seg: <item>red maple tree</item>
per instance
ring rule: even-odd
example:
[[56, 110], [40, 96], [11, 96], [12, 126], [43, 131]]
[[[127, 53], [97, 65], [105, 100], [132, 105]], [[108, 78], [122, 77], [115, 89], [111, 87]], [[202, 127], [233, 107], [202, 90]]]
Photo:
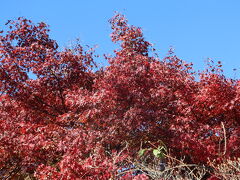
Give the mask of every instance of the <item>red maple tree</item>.
[[[199, 74], [200, 79], [196, 80], [196, 75], [192, 68], [192, 64], [188, 64], [170, 52], [168, 56], [161, 60], [151, 54], [153, 50], [152, 45], [146, 41], [140, 28], [129, 25], [124, 16], [118, 14], [110, 20], [113, 31], [111, 35], [112, 41], [120, 44], [120, 49], [114, 51], [114, 55], [106, 58], [110, 65], [95, 72], [94, 51], [86, 49], [79, 44], [72, 48], [59, 51], [57, 43], [48, 36], [49, 29], [45, 23], [34, 24], [29, 20], [22, 18], [7, 23], [9, 30], [0, 34], [0, 155], [0, 175], [6, 177], [23, 177], [27, 175], [33, 176], [38, 179], [112, 179], [130, 165], [130, 161], [138, 158], [139, 147], [148, 147], [150, 142], [157, 145], [162, 141], [170, 151], [173, 156], [179, 159], [185, 157], [185, 162], [208, 166], [209, 160], [219, 162], [225, 159], [232, 159], [240, 157], [239, 147], [240, 143], [240, 85], [239, 80], [233, 80], [225, 77], [220, 70], [221, 63], [215, 64], [211, 61], [208, 68]], [[121, 179], [129, 179], [134, 178], [131, 173], [124, 176], [117, 176]], [[136, 175], [135, 179], [148, 179], [147, 175]], [[36, 78], [32, 79], [30, 74], [34, 74]]]

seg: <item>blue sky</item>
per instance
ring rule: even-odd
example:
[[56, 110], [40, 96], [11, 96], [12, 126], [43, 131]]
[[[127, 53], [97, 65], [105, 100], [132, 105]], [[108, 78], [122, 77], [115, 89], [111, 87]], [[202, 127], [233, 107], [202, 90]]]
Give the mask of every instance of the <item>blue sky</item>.
[[113, 16], [115, 11], [125, 14], [130, 24], [142, 27], [146, 39], [153, 43], [158, 51], [161, 57], [165, 56], [170, 46], [174, 47], [176, 55], [188, 62], [193, 62], [196, 70], [204, 69], [204, 62], [208, 57], [216, 61], [222, 61], [225, 75], [234, 78], [239, 78], [240, 69], [233, 73], [232, 69], [240, 67], [240, 0], [87, 0], [1, 0], [0, 23], [0, 29], [3, 29], [5, 22], [10, 19], [14, 19], [20, 16], [23, 16], [36, 22], [43, 21], [50, 25], [51, 33], [51, 37], [57, 41], [61, 47], [67, 46], [78, 37], [84, 45], [98, 45], [97, 53], [101, 54], [103, 53], [110, 54], [115, 47], [111, 42], [109, 35], [111, 31], [108, 19]]

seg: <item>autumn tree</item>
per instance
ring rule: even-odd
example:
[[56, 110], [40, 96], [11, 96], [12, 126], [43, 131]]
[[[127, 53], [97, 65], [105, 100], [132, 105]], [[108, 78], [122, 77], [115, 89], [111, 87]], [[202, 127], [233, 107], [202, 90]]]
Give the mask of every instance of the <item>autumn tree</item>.
[[[186, 63], [171, 52], [164, 59], [160, 60], [154, 55], [152, 46], [143, 36], [141, 28], [129, 25], [124, 16], [118, 14], [109, 21], [112, 27], [111, 41], [119, 44], [120, 48], [114, 51], [113, 56], [105, 56], [110, 64], [96, 71], [96, 62], [93, 50], [85, 48], [79, 44], [74, 47], [59, 51], [57, 43], [48, 36], [49, 29], [45, 23], [34, 24], [29, 20], [22, 18], [7, 23], [9, 30], [0, 34], [0, 90], [1, 94], [0, 109], [0, 159], [1, 176], [8, 177], [30, 177], [40, 179], [107, 179], [114, 178], [125, 179], [134, 178], [134, 173], [124, 174], [124, 169], [131, 169], [133, 162], [139, 159], [139, 150], [155, 146], [166, 146], [170, 154], [178, 159], [184, 158], [185, 163], [209, 166], [209, 162], [215, 161], [220, 163], [227, 159], [232, 159], [240, 157], [239, 151], [240, 119], [240, 87], [239, 80], [228, 79], [221, 73], [221, 63], [210, 62], [207, 69], [198, 74], [201, 80], [196, 80], [197, 73], [193, 71], [191, 63]], [[147, 175], [136, 175], [135, 179], [149, 179]], [[31, 78], [30, 74], [34, 74], [35, 78]]]

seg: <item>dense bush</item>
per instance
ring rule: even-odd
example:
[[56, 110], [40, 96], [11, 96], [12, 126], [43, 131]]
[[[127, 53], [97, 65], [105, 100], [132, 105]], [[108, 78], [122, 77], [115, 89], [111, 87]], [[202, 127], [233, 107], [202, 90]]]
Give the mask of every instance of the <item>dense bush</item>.
[[[44, 22], [36, 25], [29, 20], [22, 18], [7, 23], [9, 30], [1, 33], [0, 38], [0, 130], [0, 172], [2, 177], [22, 178], [53, 179], [146, 179], [153, 178], [148, 168], [152, 165], [158, 169], [158, 163], [164, 159], [164, 166], [159, 173], [171, 165], [170, 157], [185, 165], [190, 164], [200, 167], [205, 167], [204, 178], [222, 178], [221, 174], [214, 172], [213, 161], [216, 166], [240, 157], [240, 81], [227, 78], [222, 74], [221, 63], [209, 62], [208, 68], [198, 74], [193, 71], [192, 64], [188, 64], [177, 57], [172, 51], [162, 60], [158, 59], [151, 44], [145, 40], [140, 28], [128, 25], [124, 16], [118, 14], [110, 20], [113, 31], [111, 35], [112, 41], [120, 44], [120, 49], [116, 50], [112, 56], [106, 56], [110, 66], [96, 69], [96, 62], [93, 50], [86, 50], [79, 44], [59, 52], [57, 43], [48, 36], [49, 28]], [[196, 174], [194, 169], [189, 165], [190, 170]]]

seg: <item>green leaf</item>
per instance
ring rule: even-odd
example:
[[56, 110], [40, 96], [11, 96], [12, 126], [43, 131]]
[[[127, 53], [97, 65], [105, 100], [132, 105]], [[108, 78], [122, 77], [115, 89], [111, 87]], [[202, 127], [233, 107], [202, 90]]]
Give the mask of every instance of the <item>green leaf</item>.
[[157, 157], [161, 157], [161, 153], [162, 155], [161, 151], [157, 150], [159, 149], [154, 149], [153, 152], [154, 156]]
[[139, 158], [140, 157], [143, 156], [146, 150], [147, 149], [140, 149], [138, 153]]
[[153, 151], [153, 155], [158, 158], [160, 158], [164, 157], [164, 153], [163, 150], [165, 150], [164, 147], [162, 148], [154, 149]]

